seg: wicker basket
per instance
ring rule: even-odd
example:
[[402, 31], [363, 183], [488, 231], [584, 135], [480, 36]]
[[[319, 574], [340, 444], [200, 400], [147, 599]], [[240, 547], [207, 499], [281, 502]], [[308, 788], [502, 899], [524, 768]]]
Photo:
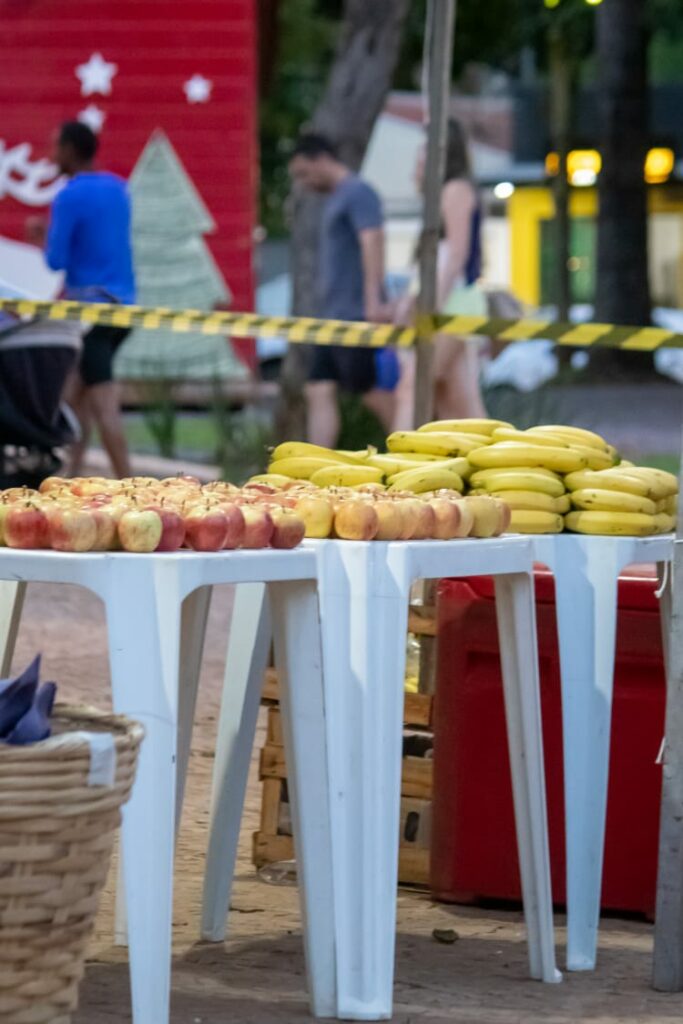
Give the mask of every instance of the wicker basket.
[[[102, 714], [90, 708], [56, 705], [51, 739], [26, 746], [0, 745], [0, 1020], [5, 1024], [69, 1024], [71, 1012], [76, 1008], [87, 946], [108, 869], [122, 804], [127, 800], [134, 780], [138, 750], [144, 734], [141, 726], [123, 717]], [[112, 734], [116, 751], [114, 786], [92, 784], [92, 744], [83, 733]]]

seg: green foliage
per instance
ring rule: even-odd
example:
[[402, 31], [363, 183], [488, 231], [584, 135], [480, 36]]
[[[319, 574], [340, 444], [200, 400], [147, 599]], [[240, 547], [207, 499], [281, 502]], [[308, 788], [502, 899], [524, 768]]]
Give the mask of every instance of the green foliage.
[[339, 14], [339, 4], [329, 0], [285, 0], [280, 4], [278, 58], [270, 94], [261, 103], [261, 220], [271, 235], [284, 234], [286, 225], [285, 213], [289, 184], [287, 170], [288, 157], [301, 126], [311, 117], [323, 89], [332, 58]]

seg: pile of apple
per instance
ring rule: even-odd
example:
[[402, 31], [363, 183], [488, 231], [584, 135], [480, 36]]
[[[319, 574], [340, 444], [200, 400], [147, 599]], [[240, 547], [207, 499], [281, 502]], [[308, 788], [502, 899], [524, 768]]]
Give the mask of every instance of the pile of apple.
[[67, 552], [118, 551], [141, 553], [176, 551], [184, 547], [203, 552], [212, 552], [240, 548], [257, 549], [267, 547], [289, 549], [296, 547], [305, 535], [305, 523], [288, 504], [256, 487], [240, 489], [228, 483], [216, 482], [202, 486], [195, 477], [182, 476], [163, 480], [147, 477], [114, 480], [102, 478], [47, 478], [36, 491], [24, 487], [0, 491], [0, 545], [21, 549], [50, 549]]
[[[469, 537], [486, 538], [498, 536], [506, 531], [510, 524], [511, 513], [507, 503], [490, 496], [475, 496], [463, 498], [451, 489], [418, 494], [408, 491], [388, 491], [381, 485], [369, 484], [346, 487], [319, 487], [308, 481], [290, 480], [276, 491], [282, 502], [290, 506], [304, 522], [307, 538], [367, 541], [425, 540], [429, 539], [450, 540]], [[255, 479], [247, 488], [274, 488]]]

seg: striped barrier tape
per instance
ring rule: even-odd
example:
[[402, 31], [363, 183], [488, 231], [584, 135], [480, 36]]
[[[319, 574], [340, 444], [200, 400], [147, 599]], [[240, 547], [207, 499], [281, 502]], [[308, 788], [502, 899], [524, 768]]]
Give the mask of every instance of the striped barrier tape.
[[65, 301], [38, 301], [18, 299], [0, 299], [0, 310], [24, 317], [36, 317], [59, 321], [76, 321], [90, 326], [100, 324], [128, 328], [165, 329], [180, 333], [195, 332], [210, 335], [224, 334], [239, 338], [263, 337], [285, 337], [292, 343], [380, 348], [390, 346], [406, 348], [414, 345], [419, 335], [420, 341], [429, 341], [436, 332], [466, 337], [479, 336], [490, 337], [502, 342], [525, 340], [552, 340], [556, 345], [576, 347], [608, 347], [634, 351], [651, 351], [666, 347], [683, 348], [683, 334], [657, 327], [634, 327], [594, 323], [576, 324], [528, 319], [508, 319], [471, 316], [439, 316], [418, 318], [417, 329], [366, 323], [291, 317], [268, 317], [255, 314], [218, 311], [181, 310]]

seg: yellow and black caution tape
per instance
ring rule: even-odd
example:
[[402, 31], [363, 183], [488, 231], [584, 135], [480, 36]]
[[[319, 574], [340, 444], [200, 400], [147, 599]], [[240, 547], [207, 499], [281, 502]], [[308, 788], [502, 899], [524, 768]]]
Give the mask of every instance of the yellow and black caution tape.
[[222, 334], [240, 338], [263, 337], [283, 337], [292, 343], [354, 347], [409, 347], [420, 341], [429, 341], [436, 332], [464, 337], [483, 336], [506, 342], [540, 339], [549, 340], [558, 345], [574, 347], [608, 347], [636, 351], [651, 351], [666, 347], [683, 348], [683, 334], [656, 327], [637, 327], [592, 323], [576, 324], [528, 319], [515, 320], [472, 316], [437, 316], [420, 318], [417, 330], [386, 325], [295, 317], [268, 317], [255, 314], [218, 311], [181, 310], [65, 301], [44, 301], [0, 299], [0, 310], [23, 317], [34, 317], [57, 321], [74, 321], [90, 326], [102, 324], [127, 328], [164, 329], [180, 333]]

